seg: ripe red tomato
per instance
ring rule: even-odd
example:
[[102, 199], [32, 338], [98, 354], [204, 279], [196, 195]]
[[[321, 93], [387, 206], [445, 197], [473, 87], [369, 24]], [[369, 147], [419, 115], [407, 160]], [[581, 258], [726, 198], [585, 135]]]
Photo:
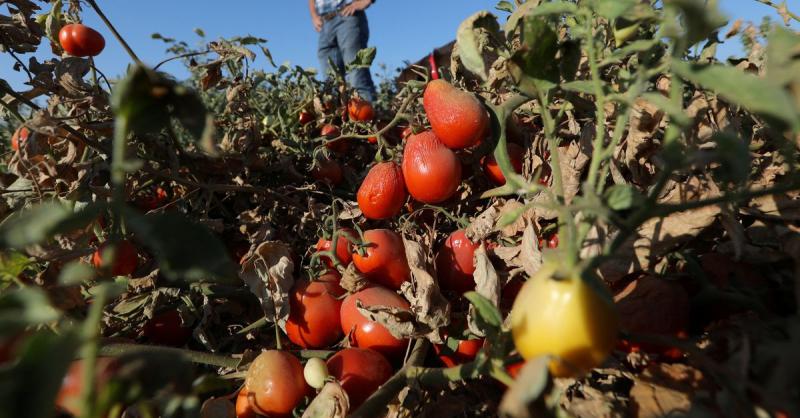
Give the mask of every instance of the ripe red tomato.
[[[338, 153], [342, 153], [346, 152], [349, 147], [349, 142], [345, 139], [347, 138], [343, 138], [335, 141], [326, 142], [325, 146], [332, 151]], [[325, 124], [321, 129], [320, 134], [328, 139], [332, 139], [338, 137], [341, 133], [340, 128], [334, 125], [330, 124]]]
[[[489, 154], [482, 158], [481, 163], [484, 171], [486, 175], [491, 181], [497, 185], [504, 185], [506, 180], [493, 154]], [[518, 174], [522, 172], [525, 150], [519, 145], [512, 143], [507, 143], [507, 149], [513, 169]]]
[[124, 240], [113, 244], [113, 259], [109, 261], [103, 260], [103, 254], [108, 246], [112, 244], [108, 243], [102, 244], [93, 254], [92, 259], [92, 263], [96, 269], [102, 269], [112, 262], [110, 271], [113, 276], [129, 276], [135, 271], [138, 265], [138, 249], [129, 241]]
[[350, 401], [350, 409], [353, 410], [357, 408], [373, 393], [392, 376], [393, 370], [391, 364], [379, 353], [370, 349], [356, 348], [347, 348], [340, 351], [326, 361], [330, 375], [335, 377], [340, 383], [347, 394]]
[[[57, 407], [69, 413], [73, 416], [82, 416], [82, 398], [81, 393], [83, 390], [83, 360], [77, 360], [72, 362], [65, 375], [57, 395], [55, 403]], [[115, 373], [119, 368], [119, 363], [115, 358], [107, 357], [100, 357], [96, 359], [95, 374], [95, 389], [99, 390], [107, 385]]]
[[290, 294], [290, 313], [286, 323], [286, 332], [290, 340], [295, 344], [304, 348], [323, 348], [334, 344], [342, 338], [340, 318], [340, 311], [342, 303], [340, 297], [346, 292], [339, 285], [340, 275], [331, 272], [323, 275], [314, 281], [300, 281], [296, 283]]
[[415, 133], [413, 127], [409, 125], [402, 129], [401, 133], [400, 134], [401, 139], [404, 141], [408, 138]]
[[371, 286], [348, 296], [341, 305], [341, 323], [343, 332], [347, 335], [351, 335], [353, 345], [362, 348], [370, 348], [384, 355], [388, 358], [397, 359], [404, 354], [409, 340], [395, 338], [385, 327], [378, 323], [370, 320], [360, 313], [355, 303], [359, 299], [364, 307], [376, 305], [393, 307], [405, 309], [409, 309], [410, 305], [405, 299], [396, 293], [384, 287], [378, 286]]
[[476, 145], [485, 137], [489, 127], [489, 118], [486, 110], [474, 94], [461, 90], [442, 80], [435, 80], [428, 83], [423, 96], [423, 106], [430, 122], [433, 131], [440, 140], [448, 147], [454, 149], [466, 148]]
[[312, 169], [311, 174], [313, 178], [319, 181], [330, 184], [334, 186], [339, 185], [343, 180], [343, 173], [341, 165], [337, 161], [329, 159], [323, 159], [318, 161]]
[[[340, 228], [338, 231], [338, 237], [336, 247], [336, 258], [338, 259], [339, 263], [346, 267], [352, 261], [352, 246], [351, 241], [347, 238], [356, 239], [358, 236], [355, 231], [349, 228]], [[324, 238], [320, 238], [315, 246], [316, 252], [329, 251], [332, 247], [332, 240], [328, 240]], [[334, 268], [332, 260], [327, 256], [320, 256], [320, 260], [330, 269]]]
[[363, 238], [367, 246], [363, 256], [354, 250], [352, 258], [356, 268], [374, 283], [382, 285], [396, 290], [400, 288], [401, 284], [411, 278], [402, 238], [396, 232], [386, 229], [375, 229], [364, 232]]
[[357, 98], [352, 98], [348, 104], [348, 113], [351, 120], [358, 121], [368, 121], [374, 119], [374, 110], [370, 102]]
[[512, 378], [516, 378], [518, 374], [521, 369], [525, 364], [525, 361], [520, 361], [506, 366], [506, 370], [508, 373]]
[[149, 211], [157, 209], [162, 206], [168, 197], [167, 192], [161, 187], [155, 187], [145, 192], [136, 199], [136, 206], [145, 211]]
[[[438, 344], [434, 345], [434, 350], [441, 361], [448, 367], [453, 367], [473, 360], [484, 344], [484, 339], [471, 339], [469, 340], [458, 340], [457, 346], [455, 350], [451, 349], [447, 344]], [[446, 339], [447, 339], [447, 336], [442, 336]]]
[[59, 39], [61, 46], [68, 54], [78, 57], [95, 56], [100, 54], [105, 46], [105, 41], [102, 35], [95, 30], [82, 24], [69, 24], [62, 27], [59, 33]]
[[310, 112], [304, 110], [300, 112], [298, 119], [301, 125], [305, 125], [313, 121], [314, 119], [314, 115]]
[[393, 217], [399, 213], [406, 199], [407, 195], [403, 173], [398, 165], [393, 162], [381, 162], [372, 167], [363, 181], [357, 193], [357, 200], [363, 215], [369, 219], [384, 219]]
[[456, 155], [448, 148], [430, 131], [426, 131], [419, 134], [410, 136], [407, 141], [404, 152], [402, 165], [403, 175], [409, 194], [415, 199], [424, 203], [438, 203], [446, 200], [453, 196], [461, 182], [461, 164]]
[[553, 249], [558, 247], [559, 241], [558, 234], [554, 232], [555, 233], [550, 233], [548, 237], [542, 236], [538, 237], [538, 243], [539, 249], [547, 248]]
[[14, 133], [11, 138], [11, 147], [14, 151], [18, 151], [20, 146], [24, 144], [27, 140], [31, 132], [24, 126], [17, 129]]
[[181, 318], [177, 310], [172, 309], [156, 315], [146, 323], [143, 329], [143, 335], [150, 341], [156, 344], [179, 347], [185, 345], [191, 336], [192, 332], [191, 328], [182, 326]]
[[436, 269], [439, 282], [441, 288], [462, 294], [475, 288], [475, 283], [473, 275], [475, 268], [473, 260], [474, 253], [481, 244], [471, 242], [467, 237], [464, 230], [457, 230], [449, 235], [436, 257]]
[[249, 392], [247, 388], [243, 387], [239, 392], [236, 398], [235, 407], [236, 418], [256, 418], [257, 416], [256, 412], [253, 409], [249, 402]]
[[271, 417], [289, 417], [294, 409], [310, 391], [303, 376], [303, 367], [298, 359], [288, 352], [276, 350], [268, 350], [260, 354], [250, 365], [246, 375], [245, 386], [250, 390], [250, 404], [257, 413]]

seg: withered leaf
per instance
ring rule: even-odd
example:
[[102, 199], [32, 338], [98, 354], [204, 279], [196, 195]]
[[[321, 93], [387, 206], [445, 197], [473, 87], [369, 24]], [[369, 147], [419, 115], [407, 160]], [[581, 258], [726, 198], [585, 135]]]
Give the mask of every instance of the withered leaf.
[[[473, 275], [476, 283], [475, 291], [490, 301], [495, 307], [499, 307], [500, 294], [501, 290], [498, 276], [487, 254], [484, 244], [482, 243], [476, 251], [474, 255], [475, 271]], [[485, 333], [481, 328], [476, 321], [476, 311], [474, 305], [470, 305], [468, 313], [468, 326], [471, 332], [480, 337], [486, 337]]]
[[371, 321], [376, 322], [384, 326], [395, 338], [402, 339], [420, 336], [428, 333], [429, 331], [424, 329], [420, 330], [420, 328], [415, 322], [414, 314], [409, 309], [378, 305], [372, 305], [366, 308], [360, 300], [356, 300], [356, 307], [360, 313]]
[[447, 326], [450, 322], [450, 304], [442, 295], [436, 281], [430, 272], [432, 267], [426, 258], [426, 252], [422, 245], [403, 236], [405, 251], [413, 283], [404, 282], [401, 288], [402, 292], [411, 305], [411, 309], [415, 314], [417, 322], [428, 327], [431, 331], [428, 337], [433, 343], [442, 343], [437, 329]]
[[256, 250], [246, 256], [245, 261], [240, 272], [240, 276], [250, 289], [259, 299], [268, 321], [276, 321], [281, 328], [285, 328], [285, 323], [289, 313], [289, 292], [294, 283], [293, 273], [294, 268], [289, 247], [282, 242], [274, 241], [267, 241], [257, 246]]
[[325, 385], [308, 406], [302, 416], [302, 418], [344, 418], [347, 414], [350, 408], [348, 396], [339, 383], [335, 382], [327, 382]]

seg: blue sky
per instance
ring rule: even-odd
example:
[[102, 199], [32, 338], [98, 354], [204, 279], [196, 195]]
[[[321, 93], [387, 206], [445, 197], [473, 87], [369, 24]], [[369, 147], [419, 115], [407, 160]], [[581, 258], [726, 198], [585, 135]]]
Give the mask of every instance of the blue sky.
[[[317, 35], [310, 23], [306, 0], [279, 1], [229, 0], [223, 2], [208, 0], [150, 0], [120, 1], [99, 1], [107, 15], [141, 58], [152, 65], [167, 57], [163, 43], [149, 37], [155, 32], [194, 44], [201, 39], [193, 33], [193, 28], [203, 28], [209, 41], [221, 36], [252, 35], [268, 39], [268, 44], [276, 63], [289, 62], [306, 67], [317, 66], [316, 51]], [[371, 35], [369, 44], [378, 48], [376, 63], [384, 63], [390, 68], [401, 66], [404, 60], [415, 60], [424, 56], [432, 49], [453, 40], [459, 23], [474, 12], [484, 9], [493, 10], [497, 0], [378, 0], [368, 11]], [[84, 12], [84, 22], [99, 30], [107, 39], [107, 48], [97, 60], [98, 67], [110, 77], [121, 75], [130, 61], [126, 54], [91, 10], [87, 8]], [[723, 10], [733, 20], [740, 18], [760, 22], [761, 16], [768, 15], [779, 21], [773, 10], [752, 0], [718, 0]], [[10, 69], [14, 61], [6, 54], [0, 53], [0, 76], [20, 89], [25, 76]], [[737, 54], [741, 49], [740, 42], [735, 38], [722, 47], [718, 55], [723, 58]], [[179, 63], [161, 67], [179, 77], [186, 75]], [[789, 9], [796, 12], [800, 11], [800, 0], [788, 0]], [[266, 60], [260, 55], [256, 64], [266, 66]], [[49, 48], [41, 47], [44, 59]]]

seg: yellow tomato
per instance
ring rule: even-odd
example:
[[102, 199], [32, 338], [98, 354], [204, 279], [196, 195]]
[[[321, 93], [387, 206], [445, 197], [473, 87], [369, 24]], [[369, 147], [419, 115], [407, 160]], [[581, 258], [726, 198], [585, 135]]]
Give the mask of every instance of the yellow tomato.
[[524, 284], [514, 303], [511, 314], [512, 333], [517, 350], [526, 360], [543, 355], [554, 357], [549, 366], [551, 373], [558, 377], [575, 376], [585, 373], [601, 364], [615, 346], [619, 329], [619, 318], [612, 300], [602, 294], [604, 285], [598, 281], [596, 286], [588, 283], [577, 274], [569, 274], [564, 278], [554, 279], [558, 267], [556, 263], [546, 261], [540, 270]]

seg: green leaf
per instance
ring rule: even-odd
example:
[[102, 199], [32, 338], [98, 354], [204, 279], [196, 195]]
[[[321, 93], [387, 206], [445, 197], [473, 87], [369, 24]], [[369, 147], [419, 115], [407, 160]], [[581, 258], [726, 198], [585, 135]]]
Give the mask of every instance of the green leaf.
[[558, 41], [558, 36], [547, 19], [540, 17], [527, 17], [524, 22], [522, 45], [518, 51], [514, 54], [508, 64], [509, 71], [521, 90], [533, 96], [540, 89], [548, 90], [556, 85], [559, 80], [559, 66], [556, 57], [559, 50]]
[[577, 80], [571, 82], [563, 83], [560, 87], [565, 90], [579, 93], [588, 94], [595, 94], [594, 84], [589, 80]]
[[796, 131], [800, 130], [800, 118], [794, 103], [786, 91], [768, 80], [742, 71], [733, 67], [718, 65], [701, 65], [678, 61], [672, 63], [672, 70], [678, 75], [688, 81], [715, 92], [729, 102], [743, 107], [751, 111], [782, 122]]
[[476, 308], [476, 311], [480, 320], [494, 330], [499, 330], [502, 325], [502, 317], [496, 306], [489, 300], [475, 291], [471, 291], [464, 294], [465, 298]]
[[594, 8], [599, 15], [611, 21], [625, 14], [640, 2], [639, 0], [594, 0]]
[[90, 281], [95, 277], [95, 270], [86, 263], [79, 261], [74, 261], [65, 265], [61, 271], [58, 280], [61, 285], [75, 285]]
[[632, 186], [625, 184], [617, 184], [608, 188], [604, 194], [604, 198], [609, 208], [616, 211], [620, 211], [629, 209], [643, 202], [643, 196]]
[[205, 33], [203, 29], [201, 28], [196, 28], [192, 31], [200, 37], [205, 37]]
[[86, 226], [98, 218], [101, 212], [106, 207], [105, 203], [93, 203], [78, 211], [74, 211], [68, 207], [56, 201], [43, 203], [26, 210], [16, 212], [7, 218], [0, 227], [0, 248], [20, 248], [39, 243], [51, 238], [57, 234], [69, 232]]
[[347, 63], [346, 67], [346, 71], [348, 72], [354, 69], [363, 68], [369, 68], [372, 64], [376, 55], [377, 51], [375, 47], [369, 47], [358, 51], [353, 61]]
[[54, 416], [56, 395], [61, 387], [63, 378], [80, 344], [80, 338], [75, 331], [67, 331], [58, 335], [41, 332], [28, 337], [21, 349], [19, 357], [11, 366], [0, 368], [0, 418], [50, 418]]
[[190, 281], [211, 280], [234, 282], [237, 277], [237, 272], [224, 246], [214, 234], [204, 227], [179, 214], [169, 213], [145, 216], [127, 207], [124, 213], [130, 230], [134, 232], [138, 240], [150, 249], [158, 262], [159, 267], [166, 277], [173, 280], [181, 279]]
[[499, 26], [496, 17], [487, 11], [481, 11], [474, 14], [461, 23], [457, 31], [456, 39], [460, 58], [466, 69], [480, 77], [481, 79], [486, 80], [487, 76], [486, 69], [487, 65], [484, 61], [483, 52], [491, 43], [491, 39], [499, 32]]
[[0, 335], [11, 335], [24, 329], [29, 326], [55, 321], [59, 319], [59, 313], [50, 303], [47, 296], [41, 288], [32, 286], [27, 288], [16, 289], [6, 292], [0, 296]]
[[504, 31], [507, 37], [513, 33], [517, 27], [520, 21], [529, 13], [540, 4], [540, 0], [528, 0], [517, 8], [508, 19], [504, 27]]
[[530, 205], [525, 205], [507, 212], [501, 216], [497, 223], [497, 228], [500, 229], [504, 228], [514, 223], [524, 212], [530, 208]]
[[15, 280], [31, 263], [31, 259], [24, 254], [14, 251], [5, 251], [0, 253], [0, 291]]
[[715, 156], [719, 166], [714, 171], [716, 178], [720, 180], [740, 184], [746, 182], [750, 175], [751, 159], [748, 143], [743, 138], [725, 132], [721, 132], [714, 135], [712, 139], [716, 142]]
[[542, 4], [526, 15], [530, 17], [540, 16], [557, 15], [568, 14], [572, 15], [578, 13], [578, 7], [574, 3], [562, 1], [553, 1], [548, 3]]
[[495, 7], [496, 9], [500, 11], [505, 11], [509, 13], [513, 13], [514, 9], [514, 5], [510, 2], [505, 0], [501, 0]]
[[683, 18], [683, 25], [685, 28], [685, 37], [687, 41], [687, 46], [691, 46], [705, 39], [711, 34], [728, 23], [728, 19], [720, 13], [716, 0], [664, 0], [664, 6], [680, 11]]
[[788, 29], [776, 26], [768, 38], [766, 69], [766, 77], [777, 85], [784, 86], [794, 86], [795, 102], [800, 104], [800, 52], [800, 34], [795, 33]]

